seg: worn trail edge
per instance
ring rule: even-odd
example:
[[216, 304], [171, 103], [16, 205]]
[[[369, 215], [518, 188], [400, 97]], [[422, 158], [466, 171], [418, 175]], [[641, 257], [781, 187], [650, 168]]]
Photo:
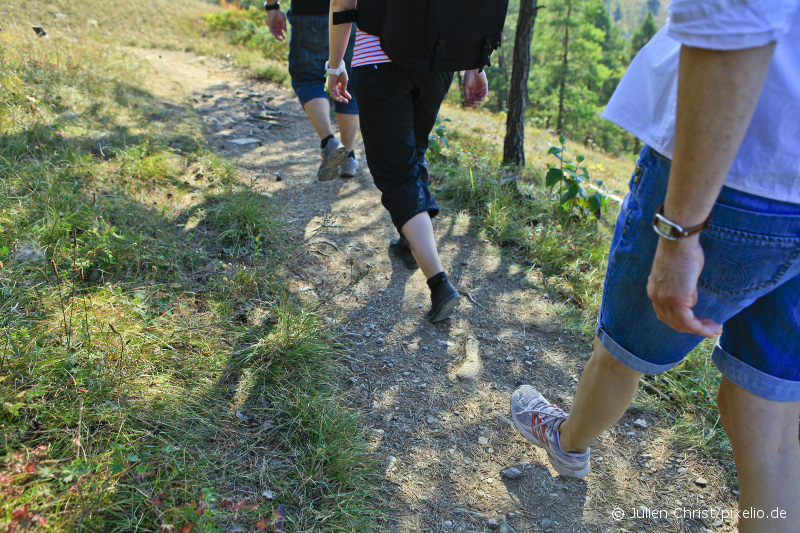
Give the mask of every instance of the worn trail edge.
[[[689, 516], [689, 510], [735, 509], [737, 504], [720, 465], [692, 449], [678, 445], [668, 418], [631, 410], [593, 445], [591, 474], [579, 482], [557, 476], [543, 452], [520, 437], [508, 421], [508, 399], [516, 386], [530, 382], [552, 401], [568, 410], [590, 346], [562, 335], [556, 305], [532, 289], [526, 271], [502, 261], [493, 245], [475, 237], [473, 219], [445, 208], [434, 224], [443, 263], [453, 284], [469, 294], [451, 319], [432, 325], [423, 318], [430, 302], [423, 274], [410, 272], [386, 253], [388, 241], [397, 235], [366, 170], [353, 180], [316, 181], [319, 152], [317, 138], [290, 89], [249, 79], [228, 61], [171, 51], [130, 49], [149, 63], [149, 86], [169, 112], [192, 113], [205, 123], [208, 148], [235, 161], [243, 180], [276, 199], [297, 242], [305, 242], [288, 262], [291, 289], [310, 299], [328, 299], [322, 309], [348, 351], [350, 401], [364, 412], [364, 424], [377, 457], [385, 464], [384, 485], [375, 498], [387, 514], [386, 527], [393, 531], [485, 531], [493, 518], [502, 530], [522, 532], [625, 531], [734, 531], [736, 522]], [[501, 471], [516, 465], [524, 475], [510, 480]], [[615, 521], [613, 509], [623, 510], [627, 519]], [[704, 488], [694, 483], [700, 475], [708, 482]], [[348, 286], [359, 273], [365, 273], [357, 284]]]

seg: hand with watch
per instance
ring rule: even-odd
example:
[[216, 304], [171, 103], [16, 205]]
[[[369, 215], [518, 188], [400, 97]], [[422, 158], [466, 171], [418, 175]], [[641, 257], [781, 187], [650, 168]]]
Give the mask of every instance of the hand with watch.
[[347, 87], [349, 79], [344, 60], [343, 59], [338, 68], [331, 68], [328, 61], [325, 62], [325, 68], [328, 76], [327, 87], [332, 98], [338, 102], [347, 103], [352, 97], [347, 90]]
[[703, 223], [685, 228], [669, 219], [664, 213], [663, 203], [654, 217], [653, 229], [660, 236], [648, 281], [647, 291], [659, 319], [679, 331], [709, 337], [721, 334], [722, 330], [721, 326], [712, 320], [695, 316], [692, 308], [696, 305], [698, 298], [697, 284], [704, 266], [705, 258], [698, 234], [709, 227], [710, 215]]
[[268, 16], [268, 25], [270, 32], [278, 42], [283, 42], [285, 39], [285, 33], [288, 29], [286, 23], [286, 17], [277, 1], [273, 3], [266, 1], [264, 3], [264, 8]]

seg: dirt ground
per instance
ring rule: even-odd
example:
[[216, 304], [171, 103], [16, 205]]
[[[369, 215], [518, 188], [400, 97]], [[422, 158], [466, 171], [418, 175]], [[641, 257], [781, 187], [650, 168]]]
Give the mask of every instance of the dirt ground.
[[[465, 298], [452, 318], [432, 326], [424, 317], [430, 302], [423, 274], [409, 271], [387, 254], [387, 244], [396, 235], [366, 168], [361, 145], [356, 149], [364, 170], [353, 180], [316, 181], [319, 156], [318, 140], [291, 89], [249, 79], [228, 61], [172, 51], [130, 49], [149, 63], [150, 89], [168, 112], [195, 113], [205, 124], [209, 148], [234, 160], [245, 180], [278, 201], [295, 239], [306, 241], [288, 262], [292, 288], [304, 297], [329, 300], [322, 308], [348, 351], [350, 401], [364, 412], [365, 429], [384, 468], [384, 491], [376, 496], [390, 530], [401, 532], [479, 531], [624, 532], [735, 531], [736, 519], [719, 519], [720, 512], [736, 511], [736, 496], [719, 465], [692, 449], [678, 448], [669, 419], [631, 410], [594, 444], [591, 473], [580, 482], [556, 475], [543, 452], [520, 437], [509, 421], [509, 399], [516, 386], [530, 382], [552, 401], [568, 409], [590, 347], [561, 334], [557, 304], [531, 288], [528, 272], [503, 261], [495, 246], [478, 238], [470, 216], [444, 208], [433, 224], [446, 271]], [[511, 480], [502, 471], [515, 466], [521, 475]], [[356, 286], [347, 286], [359, 272], [364, 273]]]

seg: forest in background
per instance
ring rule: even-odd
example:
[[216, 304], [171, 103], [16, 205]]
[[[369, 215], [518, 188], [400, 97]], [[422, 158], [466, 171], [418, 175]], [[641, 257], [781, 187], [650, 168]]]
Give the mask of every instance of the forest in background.
[[[539, 3], [531, 47], [531, 66], [528, 81], [528, 103], [525, 120], [535, 127], [559, 132], [576, 141], [614, 154], [635, 151], [639, 145], [636, 139], [616, 126], [600, 118], [601, 113], [633, 57], [666, 21], [666, 1], [654, 0], [547, 0]], [[493, 56], [492, 66], [486, 69], [490, 87], [490, 98], [486, 105], [491, 111], [502, 112], [506, 110], [514, 44], [520, 0], [510, 0], [502, 46]]]

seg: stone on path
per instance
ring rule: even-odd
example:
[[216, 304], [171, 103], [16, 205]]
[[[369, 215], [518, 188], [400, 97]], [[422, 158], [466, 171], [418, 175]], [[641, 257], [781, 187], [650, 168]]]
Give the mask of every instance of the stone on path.
[[517, 479], [523, 476], [523, 472], [519, 469], [515, 467], [511, 467], [502, 471], [502, 473], [506, 478], [511, 479]]
[[481, 371], [482, 367], [479, 352], [479, 342], [472, 335], [466, 339], [465, 346], [466, 357], [462, 364], [447, 375], [451, 381], [456, 381], [456, 379], [467, 380], [476, 380]]
[[708, 481], [703, 477], [702, 476], [695, 479], [694, 483], [700, 487], [705, 487], [708, 485]]

